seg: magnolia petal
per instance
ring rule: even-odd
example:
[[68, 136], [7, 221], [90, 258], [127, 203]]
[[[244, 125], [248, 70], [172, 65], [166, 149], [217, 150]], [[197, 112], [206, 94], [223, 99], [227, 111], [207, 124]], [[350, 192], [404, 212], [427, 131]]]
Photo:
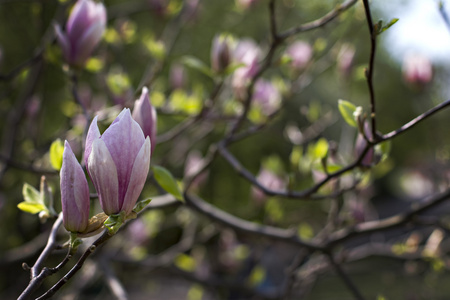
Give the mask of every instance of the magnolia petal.
[[149, 136], [151, 141], [151, 150], [153, 154], [154, 145], [156, 145], [157, 119], [156, 109], [151, 105], [148, 93], [148, 88], [144, 87], [141, 94], [140, 99], [136, 100], [132, 115], [133, 119], [140, 125], [143, 131], [145, 137]]
[[128, 187], [133, 166], [136, 158], [145, 140], [144, 135], [138, 123], [132, 119], [129, 109], [125, 109], [103, 134], [101, 138], [105, 143], [117, 168], [117, 172], [119, 189], [119, 207], [121, 207]]
[[143, 188], [146, 181], [149, 170], [150, 162], [150, 154], [151, 144], [150, 139], [151, 138], [147, 137], [138, 154], [134, 162], [129, 183], [122, 208], [125, 211], [127, 215], [131, 212]]
[[97, 124], [97, 116], [95, 116], [91, 123], [86, 138], [84, 155], [85, 165], [89, 175], [89, 170], [88, 159], [92, 149], [92, 144], [94, 140], [99, 139], [101, 135]]
[[85, 230], [88, 224], [90, 203], [89, 194], [89, 187], [85, 175], [72, 150], [68, 142], [66, 140], [63, 155], [63, 162], [60, 174], [61, 199], [62, 203], [63, 218], [64, 226], [68, 231], [77, 232], [81, 232]]
[[118, 197], [118, 179], [116, 166], [110, 153], [105, 143], [102, 139], [95, 139], [92, 143], [92, 150], [88, 158], [88, 162], [90, 175], [99, 196], [100, 203], [104, 212], [108, 215], [115, 214], [120, 212], [120, 207]]
[[91, 55], [95, 47], [97, 46], [101, 39], [105, 29], [105, 25], [100, 22], [95, 22], [97, 23], [91, 25], [82, 35], [76, 43], [73, 52], [73, 63], [77, 65], [83, 65]]
[[92, 5], [96, 5], [90, 0], [78, 0], [74, 6], [71, 12], [68, 20], [66, 24], [66, 29], [69, 38], [72, 42], [76, 42], [87, 28], [90, 26], [93, 15], [92, 17], [91, 13]]

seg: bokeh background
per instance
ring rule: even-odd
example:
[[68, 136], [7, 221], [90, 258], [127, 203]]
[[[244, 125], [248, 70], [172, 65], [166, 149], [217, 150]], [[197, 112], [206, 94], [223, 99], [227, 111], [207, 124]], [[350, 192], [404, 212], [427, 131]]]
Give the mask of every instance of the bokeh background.
[[[34, 60], [11, 77], [0, 80], [0, 127], [1, 137], [0, 168], [0, 299], [15, 299], [28, 284], [29, 274], [22, 269], [22, 262], [32, 264], [45, 244], [52, 221], [42, 223], [37, 216], [21, 212], [16, 205], [23, 200], [22, 189], [24, 182], [38, 187], [41, 175], [46, 175], [54, 192], [56, 211], [60, 210], [58, 173], [52, 169], [48, 156], [49, 146], [57, 138], [70, 140], [77, 157], [81, 158], [81, 139], [86, 123], [80, 107], [73, 100], [70, 80], [63, 65], [60, 49], [52, 37], [54, 22], [65, 23], [72, 1], [0, 1], [0, 74], [8, 74], [24, 62]], [[158, 109], [158, 134], [162, 137], [174, 127], [197, 114], [215, 86], [213, 79], [185, 63], [187, 56], [195, 57], [209, 67], [213, 37], [224, 32], [235, 40], [252, 39], [265, 53], [270, 43], [268, 0], [260, 0], [248, 5], [239, 1], [174, 0], [122, 1], [107, 0], [108, 23], [104, 38], [78, 79], [78, 93], [91, 115], [100, 113], [105, 127], [123, 107], [131, 107], [144, 85], [149, 86], [152, 104]], [[114, 296], [104, 278], [111, 272], [121, 281], [131, 299], [264, 299], [266, 293], [284, 279], [285, 270], [298, 251], [284, 244], [243, 235], [214, 223], [181, 205], [152, 210], [130, 224], [104, 247], [55, 298], [60, 299], [102, 299]], [[256, 110], [251, 117], [255, 124], [268, 123], [264, 130], [232, 145], [229, 149], [254, 176], [267, 169], [285, 186], [299, 190], [313, 185], [316, 175], [307, 149], [320, 138], [325, 138], [340, 162], [350, 162], [356, 157], [354, 147], [357, 131], [346, 124], [338, 111], [338, 99], [345, 99], [369, 111], [369, 96], [364, 70], [369, 65], [370, 41], [363, 6], [360, 1], [326, 26], [290, 37], [277, 51], [273, 65], [263, 76], [277, 88], [282, 96], [280, 112], [268, 120]], [[450, 31], [439, 11], [438, 1], [373, 1], [373, 20], [399, 18], [398, 22], [378, 37], [374, 81], [377, 105], [377, 129], [385, 134], [447, 99], [450, 64]], [[358, 188], [340, 197], [341, 225], [378, 219], [402, 212], [412, 204], [447, 187], [450, 179], [449, 158], [448, 111], [443, 111], [392, 141], [390, 156], [373, 168]], [[385, 244], [392, 255], [371, 256], [346, 266], [356, 285], [371, 299], [446, 299], [450, 294], [447, 284], [449, 263], [444, 231], [439, 255], [429, 258], [421, 256], [400, 257], [409, 240], [425, 246], [434, 229], [414, 227], [354, 240], [347, 247], [378, 242]], [[302, 238], [312, 238], [326, 226], [331, 200], [306, 201], [256, 195], [249, 182], [241, 178], [224, 159], [217, 157], [195, 188], [200, 197], [224, 211], [253, 222], [298, 230]], [[173, 138], [158, 144], [152, 156], [152, 164], [165, 166], [181, 182], [188, 169], [188, 162], [205, 156], [210, 145], [221, 139], [241, 104], [234, 95], [227, 78], [218, 99], [218, 119], [199, 123]], [[320, 265], [311, 255], [315, 265], [306, 270], [298, 297], [305, 299], [351, 299], [351, 295], [333, 271], [320, 269]], [[276, 17], [280, 31], [312, 21], [333, 10], [340, 1], [277, 0]], [[296, 73], [283, 58], [286, 48], [298, 40], [310, 46], [312, 53], [302, 70]], [[430, 76], [408, 79], [405, 70], [409, 57], [421, 57], [432, 71]], [[163, 192], [150, 177], [141, 198], [156, 196]], [[189, 237], [194, 241], [186, 248], [174, 248], [174, 254], [166, 251]], [[53, 266], [64, 257], [64, 251], [58, 251], [45, 265]], [[204, 278], [217, 278], [219, 283], [205, 283], [190, 274], [206, 274]], [[49, 289], [56, 279], [51, 276], [41, 290]], [[439, 208], [439, 215], [445, 217], [448, 207]], [[235, 280], [245, 284], [246, 288], [234, 286]], [[61, 230], [61, 242], [67, 237]]]

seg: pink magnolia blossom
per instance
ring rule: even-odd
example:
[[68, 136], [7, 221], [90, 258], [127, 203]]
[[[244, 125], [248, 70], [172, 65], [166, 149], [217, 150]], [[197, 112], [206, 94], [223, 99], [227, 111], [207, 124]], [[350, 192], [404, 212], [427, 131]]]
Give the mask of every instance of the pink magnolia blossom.
[[83, 66], [93, 51], [100, 41], [105, 30], [106, 18], [106, 11], [104, 5], [101, 3], [96, 3], [91, 0], [78, 0], [74, 6], [66, 24], [65, 32], [64, 33], [59, 25], [55, 26], [57, 40], [62, 50], [65, 61], [71, 65], [80, 67]]
[[151, 145], [149, 137], [145, 138], [143, 131], [137, 122], [133, 120], [129, 109], [124, 109], [102, 135], [97, 125], [97, 117], [95, 117], [90, 126], [87, 136], [85, 150], [85, 161], [87, 170], [98, 193], [101, 206], [103, 210], [107, 215], [116, 214], [124, 211], [128, 215], [132, 210], [144, 186], [149, 170]]
[[253, 103], [260, 106], [262, 110], [263, 114], [267, 115], [271, 114], [277, 110], [281, 102], [281, 94], [278, 88], [271, 82], [263, 79], [259, 79], [255, 84], [253, 96]]

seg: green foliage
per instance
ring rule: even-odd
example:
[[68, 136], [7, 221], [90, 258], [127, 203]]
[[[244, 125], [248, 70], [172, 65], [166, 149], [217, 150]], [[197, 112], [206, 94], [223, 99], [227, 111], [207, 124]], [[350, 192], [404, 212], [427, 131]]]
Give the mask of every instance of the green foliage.
[[375, 25], [374, 23], [374, 32], [377, 36], [378, 35], [382, 33], [388, 29], [400, 20], [397, 18], [393, 18], [385, 25], [383, 25], [383, 20], [379, 20]]
[[149, 198], [147, 199], [143, 199], [145, 200], [138, 201], [133, 209], [134, 212], [137, 213], [144, 209], [152, 200], [153, 199]]
[[254, 287], [259, 285], [265, 280], [266, 276], [266, 271], [262, 266], [258, 265], [256, 265], [252, 270], [249, 276], [248, 281], [250, 286]]
[[155, 179], [162, 188], [167, 192], [171, 194], [177, 199], [183, 202], [184, 202], [184, 198], [177, 182], [171, 173], [166, 169], [160, 166], [152, 166], [153, 174], [154, 172], [154, 177]]
[[348, 124], [353, 127], [357, 127], [357, 125], [356, 121], [354, 117], [354, 114], [356, 110], [356, 106], [350, 102], [345, 100], [340, 99], [339, 101], [338, 99], [338, 107], [341, 114], [344, 119], [347, 123]]
[[50, 148], [50, 152], [49, 155], [51, 164], [54, 169], [59, 171], [61, 169], [62, 165], [62, 160], [64, 149], [64, 143], [60, 140], [62, 139], [57, 139], [51, 144]]

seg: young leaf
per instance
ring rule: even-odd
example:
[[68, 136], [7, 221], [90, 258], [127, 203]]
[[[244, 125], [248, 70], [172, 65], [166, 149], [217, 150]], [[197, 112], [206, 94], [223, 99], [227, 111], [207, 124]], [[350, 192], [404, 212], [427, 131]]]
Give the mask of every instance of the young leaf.
[[162, 188], [166, 191], [171, 194], [177, 199], [183, 202], [184, 202], [184, 199], [182, 195], [178, 185], [175, 179], [171, 173], [166, 169], [160, 166], [153, 166], [152, 168], [153, 170], [155, 179]]
[[188, 67], [201, 72], [206, 75], [212, 78], [214, 77], [214, 76], [211, 70], [207, 65], [197, 58], [192, 56], [184, 56], [180, 62]]
[[25, 202], [30, 203], [42, 204], [41, 203], [41, 199], [39, 191], [38, 191], [32, 186], [27, 183], [25, 183], [22, 191]]
[[314, 149], [314, 157], [317, 158], [321, 159], [325, 157], [327, 155], [329, 147], [328, 141], [324, 138], [320, 138], [317, 142]]
[[37, 203], [27, 202], [25, 201], [18, 204], [17, 207], [21, 210], [28, 213], [35, 214], [40, 212], [46, 209], [44, 205], [39, 203]]
[[152, 200], [153, 199], [150, 198], [142, 200], [138, 202], [137, 202], [134, 208], [133, 209], [134, 212], [137, 213], [139, 212], [147, 206]]
[[50, 149], [50, 160], [51, 164], [54, 169], [59, 171], [61, 169], [62, 163], [62, 158], [64, 149], [64, 145], [62, 141], [59, 139], [57, 139], [51, 144]]
[[356, 109], [356, 106], [350, 102], [345, 100], [340, 99], [338, 102], [338, 107], [341, 114], [344, 119], [349, 125], [353, 127], [357, 127], [357, 124], [354, 117], [354, 113]]

